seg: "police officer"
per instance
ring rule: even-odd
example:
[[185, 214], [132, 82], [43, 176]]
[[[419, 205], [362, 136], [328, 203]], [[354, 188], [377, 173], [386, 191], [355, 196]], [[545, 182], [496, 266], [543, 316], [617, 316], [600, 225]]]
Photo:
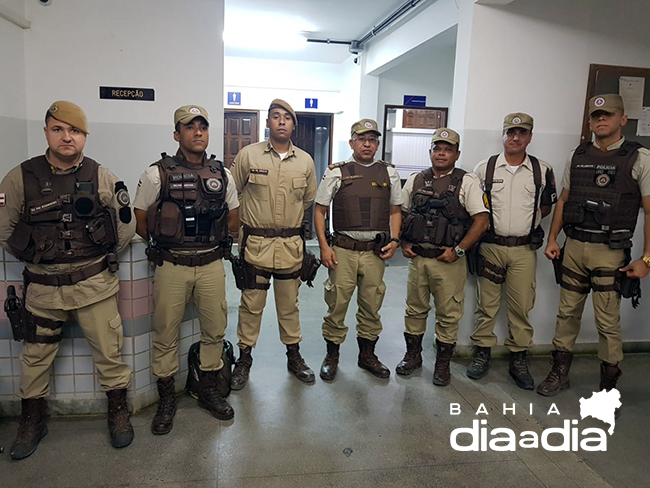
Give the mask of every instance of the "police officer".
[[502, 137], [504, 152], [479, 163], [475, 170], [488, 198], [490, 210], [490, 229], [482, 238], [480, 253], [483, 261], [477, 281], [478, 288], [474, 330], [471, 336], [474, 346], [473, 360], [467, 370], [467, 377], [478, 380], [488, 373], [491, 350], [497, 343], [497, 337], [493, 332], [501, 301], [503, 282], [506, 287], [508, 326], [509, 334], [504, 343], [510, 351], [509, 372], [518, 387], [524, 389], [534, 389], [534, 381], [529, 371], [527, 351], [532, 346], [533, 330], [529, 317], [535, 301], [536, 270], [537, 258], [535, 251], [542, 246], [544, 233], [540, 225], [541, 219], [549, 214], [557, 198], [552, 166], [525, 152], [531, 141], [534, 121], [530, 115], [523, 113], [511, 113], [504, 117]]
[[117, 448], [129, 446], [134, 436], [127, 409], [126, 396], [131, 376], [130, 368], [122, 361], [120, 350], [123, 342], [123, 328], [117, 305], [117, 294], [119, 286], [117, 253], [128, 245], [136, 230], [126, 186], [114, 174], [83, 154], [88, 132], [87, 118], [81, 108], [69, 101], [56, 101], [46, 111], [44, 132], [48, 147], [44, 155], [35, 157], [10, 170], [0, 185], [0, 246], [25, 263], [23, 325], [16, 323], [24, 340], [20, 361], [22, 368], [20, 391], [22, 410], [17, 437], [11, 448], [11, 457], [16, 460], [28, 457], [35, 451], [41, 438], [47, 434], [46, 418], [51, 366], [58, 351], [64, 322], [72, 318], [77, 322], [88, 340], [102, 390], [108, 396], [108, 423], [112, 445]]
[[463, 313], [467, 267], [465, 253], [474, 246], [488, 227], [488, 214], [484, 196], [476, 176], [454, 166], [460, 156], [460, 135], [449, 128], [439, 128], [434, 132], [429, 153], [432, 167], [410, 176], [403, 189], [402, 211], [405, 216], [402, 231], [402, 251], [404, 256], [410, 259], [406, 302], [405, 325], [406, 354], [396, 368], [396, 372], [401, 375], [409, 375], [422, 366], [422, 341], [430, 308], [430, 295], [433, 295], [436, 315], [435, 329], [437, 352], [433, 378], [434, 385], [445, 386], [450, 383], [450, 359], [453, 353], [458, 333], [458, 325]]
[[[359, 348], [358, 366], [381, 378], [386, 378], [391, 374], [373, 352], [382, 328], [379, 312], [385, 296], [386, 286], [383, 280], [385, 261], [393, 256], [400, 242], [401, 213], [400, 206], [402, 202], [400, 177], [392, 164], [373, 159], [379, 146], [381, 134], [374, 119], [362, 119], [352, 125], [349, 144], [353, 154], [348, 160], [331, 165], [325, 173], [316, 198], [315, 225], [319, 243], [322, 263], [329, 269], [329, 276], [324, 285], [328, 311], [322, 326], [327, 352], [320, 371], [321, 379], [329, 381], [334, 380], [337, 372], [340, 344], [344, 342], [348, 328], [343, 324], [351, 297], [357, 287], [357, 340]], [[333, 201], [333, 222], [334, 234], [331, 248], [326, 239], [325, 218]]]
[[271, 277], [274, 277], [274, 291], [281, 342], [287, 347], [287, 367], [299, 380], [308, 383], [314, 382], [314, 375], [301, 356], [299, 350], [301, 337], [297, 296], [300, 284], [300, 272], [303, 260], [304, 243], [301, 237], [301, 224], [305, 210], [311, 207], [317, 191], [314, 162], [308, 154], [291, 143], [291, 135], [297, 121], [294, 109], [285, 101], [276, 98], [270, 105], [266, 124], [270, 131], [269, 140], [246, 146], [236, 156], [232, 170], [237, 189], [241, 195], [241, 220], [243, 225], [240, 252], [253, 274], [254, 281], [249, 288], [242, 291], [237, 332], [239, 340], [240, 356], [235, 365], [232, 378], [232, 389], [239, 390], [245, 386], [252, 363], [252, 349], [257, 342]]
[[[552, 369], [537, 390], [540, 395], [552, 396], [569, 387], [569, 372], [573, 356], [572, 350], [580, 329], [581, 318], [588, 293], [592, 290], [595, 322], [599, 337], [598, 356], [601, 361], [600, 372], [600, 390], [615, 388], [622, 373], [618, 365], [623, 358], [620, 318], [620, 295], [617, 285], [627, 279], [637, 279], [647, 277], [650, 267], [650, 151], [639, 144], [625, 139], [620, 132], [627, 122], [622, 98], [617, 93], [593, 96], [589, 102], [589, 126], [595, 137], [594, 141], [581, 144], [569, 155], [562, 182], [562, 190], [554, 213], [545, 254], [550, 259], [562, 259], [561, 251], [556, 239], [562, 227], [567, 235], [563, 253], [560, 301], [552, 352]], [[641, 205], [644, 212], [644, 247], [640, 258], [631, 262], [630, 246]]]
[[238, 229], [238, 202], [236, 189], [231, 175], [222, 162], [207, 156], [205, 151], [209, 142], [209, 122], [207, 110], [197, 105], [187, 105], [177, 109], [174, 114], [174, 140], [180, 144], [174, 157], [163, 154], [163, 158], [150, 166], [142, 175], [134, 203], [138, 234], [151, 242], [147, 252], [149, 259], [157, 264], [154, 281], [153, 352], [152, 370], [157, 379], [157, 387], [160, 399], [151, 427], [153, 434], [166, 434], [171, 431], [176, 410], [174, 376], [179, 368], [178, 349], [180, 326], [187, 304], [192, 297], [197, 305], [201, 330], [200, 363], [201, 372], [198, 391], [198, 403], [219, 419], [225, 420], [234, 417], [234, 410], [217, 390], [218, 371], [223, 367], [222, 352], [227, 320], [227, 307], [225, 291], [225, 272], [222, 259], [229, 256], [230, 248], [228, 230]]

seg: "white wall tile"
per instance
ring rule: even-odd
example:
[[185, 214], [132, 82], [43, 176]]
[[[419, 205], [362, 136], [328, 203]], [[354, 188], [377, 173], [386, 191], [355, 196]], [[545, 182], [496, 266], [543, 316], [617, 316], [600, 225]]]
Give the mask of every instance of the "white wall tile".
[[74, 356], [87, 356], [91, 354], [90, 345], [89, 347], [88, 341], [84, 338], [73, 338], [74, 350]]
[[145, 334], [135, 336], [135, 346], [134, 351], [136, 355], [146, 350], [150, 349], [150, 334], [149, 333]]
[[60, 344], [58, 354], [58, 356], [72, 356], [73, 354], [73, 344], [72, 339], [64, 339], [58, 344]]
[[75, 392], [90, 392], [94, 391], [94, 384], [95, 382], [93, 374], [83, 374], [81, 375], [75, 375], [74, 380], [75, 378]]
[[95, 371], [95, 369], [92, 357], [88, 356], [74, 356], [74, 369], [75, 375], [84, 374], [93, 374]]
[[134, 368], [136, 372], [146, 368], [150, 366], [151, 361], [150, 360], [150, 351], [146, 351], [135, 355], [135, 366]]
[[190, 336], [193, 332], [193, 323], [192, 319], [181, 323], [180, 333], [180, 337], [183, 338]]
[[132, 261], [134, 262], [138, 261], [147, 260], [145, 252], [147, 245], [144, 241], [137, 241], [132, 243], [131, 247], [132, 249]]
[[149, 276], [149, 261], [138, 261], [131, 264], [132, 270], [132, 277], [133, 281], [134, 281], [146, 278]]
[[0, 377], [9, 377], [13, 376], [11, 359], [7, 358], [5, 359], [0, 359]]
[[54, 375], [71, 375], [74, 373], [73, 364], [73, 357], [56, 357], [54, 361]]
[[62, 376], [56, 375], [54, 382], [56, 393], [74, 393], [74, 377], [71, 375], [66, 375]]
[[4, 339], [0, 340], [0, 357], [11, 357], [11, 354], [10, 339]]
[[22, 281], [23, 279], [22, 273], [24, 268], [23, 263], [19, 262], [5, 262], [6, 274], [6, 281]]
[[12, 377], [0, 377], [0, 395], [11, 395], [13, 392], [13, 381]]
[[125, 337], [123, 341], [123, 346], [121, 352], [124, 355], [131, 355], [133, 352], [133, 337]]
[[148, 386], [152, 383], [151, 380], [151, 370], [152, 369], [148, 368], [135, 373], [135, 385], [137, 389]]

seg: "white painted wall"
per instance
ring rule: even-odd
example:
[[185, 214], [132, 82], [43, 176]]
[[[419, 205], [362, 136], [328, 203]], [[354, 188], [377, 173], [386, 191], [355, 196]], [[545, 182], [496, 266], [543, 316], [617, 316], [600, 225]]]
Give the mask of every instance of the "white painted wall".
[[[0, 18], [0, 133], [2, 137], [0, 145], [0, 160], [2, 164], [0, 168], [0, 180], [9, 168], [27, 159], [28, 153], [27, 149], [25, 75], [24, 50], [24, 34], [23, 29], [3, 18]], [[24, 18], [24, 0], [0, 0], [0, 7], [8, 9]]]
[[[362, 68], [354, 64], [351, 57], [341, 64], [249, 58], [225, 57], [224, 64], [224, 90], [223, 99], [224, 107], [230, 109], [260, 110], [260, 140], [263, 136], [268, 107], [273, 99], [280, 98], [291, 104], [296, 112], [333, 113], [334, 135], [332, 157], [333, 162], [348, 157], [349, 147], [346, 142], [349, 138], [349, 128], [359, 117], [360, 72]], [[241, 92], [241, 105], [227, 105], [227, 92]], [[305, 108], [306, 98], [318, 98], [318, 109]]]
[[[620, 2], [605, 2], [593, 0], [576, 0], [569, 2], [561, 0], [516, 0], [505, 7], [478, 5], [461, 17], [459, 28], [459, 49], [461, 45], [461, 33], [471, 30], [471, 44], [457, 59], [457, 68], [464, 58], [468, 63], [465, 95], [463, 115], [464, 123], [461, 166], [470, 170], [480, 160], [501, 149], [500, 133], [504, 114], [514, 111], [525, 111], [535, 118], [534, 138], [529, 151], [552, 164], [559, 182], [569, 151], [579, 143], [589, 64], [593, 63], [629, 66], [650, 67], [650, 31], [646, 26], [650, 13], [650, 3], [643, 0]], [[559, 289], [553, 282], [551, 266], [539, 251], [537, 301], [532, 317], [535, 328], [535, 342], [548, 344], [552, 340], [558, 303]], [[650, 332], [641, 318], [650, 311], [650, 279], [643, 282], [644, 298], [640, 309], [633, 311], [627, 299], [622, 304], [622, 320], [625, 340], [649, 340]], [[580, 342], [595, 342], [597, 338], [589, 299], [585, 312]], [[470, 299], [461, 326], [461, 343], [467, 343], [472, 324], [473, 303]], [[637, 228], [633, 256], [640, 257], [642, 245], [642, 223]], [[499, 321], [499, 337], [505, 336], [505, 317]]]
[[[64, 0], [45, 7], [34, 1], [26, 2], [26, 17], [32, 21], [32, 28], [25, 32], [25, 62], [29, 151], [31, 155], [42, 153], [46, 145], [41, 130], [46, 109], [56, 99], [67, 99], [80, 105], [88, 116], [90, 133], [86, 148], [86, 154], [104, 164], [125, 180], [133, 193], [141, 171], [158, 158], [161, 151], [175, 152], [177, 145], [173, 140], [173, 112], [178, 106], [195, 103], [204, 106], [210, 114], [212, 139], [208, 151], [221, 156], [223, 152], [223, 0], [193, 0], [191, 9], [184, 0], [115, 0], [108, 2], [97, 0]], [[155, 89], [155, 102], [111, 100], [99, 100], [99, 86], [119, 86]]]

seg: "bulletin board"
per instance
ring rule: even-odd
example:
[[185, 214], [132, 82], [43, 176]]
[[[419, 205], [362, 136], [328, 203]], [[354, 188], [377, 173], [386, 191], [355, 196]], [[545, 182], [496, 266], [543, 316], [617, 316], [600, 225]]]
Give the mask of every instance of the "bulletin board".
[[[650, 113], [650, 69], [646, 68], [591, 64], [590, 68], [586, 98], [585, 103], [581, 137], [581, 142], [590, 141], [592, 137], [588, 124], [589, 115], [588, 110], [589, 99], [598, 94], [615, 93], [619, 94], [621, 77], [645, 78], [643, 82], [644, 87], [642, 107], [647, 107]], [[646, 147], [650, 148], [650, 136], [645, 136], [637, 135], [637, 130], [641, 121], [635, 118], [628, 118], [628, 122], [622, 129], [623, 136], [628, 140], [637, 141]]]

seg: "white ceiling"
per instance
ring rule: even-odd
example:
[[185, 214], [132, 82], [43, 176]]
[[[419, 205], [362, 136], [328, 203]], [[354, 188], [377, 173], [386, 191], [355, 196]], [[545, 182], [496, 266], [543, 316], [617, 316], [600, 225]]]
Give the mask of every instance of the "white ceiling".
[[[307, 38], [314, 38], [338, 40], [358, 40], [403, 4], [406, 0], [225, 0], [225, 25], [226, 31], [233, 27], [241, 31], [241, 35], [246, 36], [247, 24], [255, 24], [260, 22], [269, 23], [272, 30], [290, 29], [305, 32]], [[303, 50], [286, 52], [246, 49], [226, 46], [225, 51], [226, 56], [230, 56], [337, 63], [341, 63], [350, 56], [347, 45], [308, 43]], [[431, 2], [431, 0], [421, 1], [416, 10]]]

